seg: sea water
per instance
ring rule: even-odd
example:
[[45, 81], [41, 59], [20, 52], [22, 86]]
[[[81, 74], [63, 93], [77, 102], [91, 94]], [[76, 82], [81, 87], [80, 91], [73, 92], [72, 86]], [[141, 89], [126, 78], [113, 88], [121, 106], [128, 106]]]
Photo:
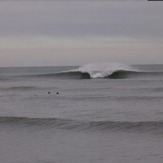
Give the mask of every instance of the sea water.
[[84, 65], [83, 66], [65, 67], [27, 67], [5, 68], [0, 68], [0, 162], [5, 163], [95, 163], [142, 163], [146, 162], [151, 163], [163, 163], [163, 65], [130, 65], [106, 63]]

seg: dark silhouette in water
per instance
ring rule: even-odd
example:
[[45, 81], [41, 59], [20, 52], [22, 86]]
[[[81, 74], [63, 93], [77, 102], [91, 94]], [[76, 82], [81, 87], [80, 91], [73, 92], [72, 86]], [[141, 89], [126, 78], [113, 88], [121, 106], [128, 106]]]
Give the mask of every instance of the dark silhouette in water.
[[[50, 90], [49, 92], [48, 90], [48, 94], [51, 94]], [[56, 92], [57, 96], [59, 93], [60, 92]]]

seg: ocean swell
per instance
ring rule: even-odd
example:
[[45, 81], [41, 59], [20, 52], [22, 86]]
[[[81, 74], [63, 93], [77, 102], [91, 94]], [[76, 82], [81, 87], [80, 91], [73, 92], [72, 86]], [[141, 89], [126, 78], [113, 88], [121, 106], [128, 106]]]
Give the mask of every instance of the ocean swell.
[[158, 132], [163, 133], [163, 129], [162, 131], [163, 125], [163, 121], [139, 121], [135, 122], [127, 121], [107, 121], [109, 120], [101, 121], [82, 121], [66, 119], [56, 118], [37, 118], [21, 117], [17, 117], [3, 116], [5, 117], [0, 117], [0, 126], [3, 125], [11, 125], [15, 127], [17, 126], [28, 127], [38, 127], [38, 128], [42, 127], [49, 128], [70, 129], [75, 130], [73, 129], [82, 130], [88, 130], [86, 131], [93, 130], [101, 130], [108, 131], [106, 130], [121, 131], [125, 131], [147, 132]]

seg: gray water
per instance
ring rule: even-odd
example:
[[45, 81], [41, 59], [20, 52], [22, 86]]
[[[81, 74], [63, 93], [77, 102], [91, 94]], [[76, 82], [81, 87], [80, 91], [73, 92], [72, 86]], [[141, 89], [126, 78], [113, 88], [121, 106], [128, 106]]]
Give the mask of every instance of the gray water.
[[[88, 163], [92, 162], [97, 163], [142, 163], [146, 162], [151, 163], [162, 163], [163, 161], [163, 71], [163, 65], [134, 65], [127, 68], [122, 66], [117, 65], [112, 67], [112, 72], [100, 78], [92, 78], [93, 75], [105, 74], [106, 70], [101, 70], [101, 66], [96, 65], [95, 69], [91, 66], [82, 68], [82, 71], [76, 67], [38, 67], [0, 68], [0, 162], [5, 163]], [[109, 71], [111, 66], [106, 69]]]

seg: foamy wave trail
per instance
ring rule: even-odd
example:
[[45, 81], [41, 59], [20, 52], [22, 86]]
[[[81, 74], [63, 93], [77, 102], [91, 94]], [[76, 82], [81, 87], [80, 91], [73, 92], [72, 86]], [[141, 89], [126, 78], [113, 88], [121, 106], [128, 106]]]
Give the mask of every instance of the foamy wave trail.
[[116, 131], [135, 132], [139, 132], [144, 133], [142, 132], [158, 133], [163, 134], [163, 121], [139, 121], [135, 122], [127, 121], [107, 121], [109, 120], [101, 121], [81, 121], [68, 119], [54, 118], [39, 118], [19, 117], [15, 117], [9, 116], [7, 117], [3, 116], [5, 117], [0, 117], [0, 127], [1, 125], [3, 126], [8, 125], [6, 126], [21, 127], [37, 127], [38, 129], [43, 128], [47, 129], [48, 128], [68, 129], [72, 130], [89, 131], [100, 131], [98, 130], [105, 131]]

